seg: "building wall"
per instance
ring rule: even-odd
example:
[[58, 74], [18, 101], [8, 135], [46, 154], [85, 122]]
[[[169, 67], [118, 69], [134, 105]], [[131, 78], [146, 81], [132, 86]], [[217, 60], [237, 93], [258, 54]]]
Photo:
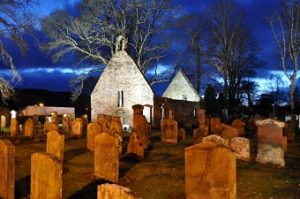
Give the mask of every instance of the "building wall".
[[[151, 88], [138, 68], [130, 56], [124, 51], [118, 51], [111, 59], [109, 63], [103, 72], [93, 91], [91, 95], [91, 117], [92, 121], [97, 119], [97, 114], [117, 115], [121, 117], [123, 124], [127, 124], [131, 125], [132, 121], [133, 112], [132, 105], [137, 104], [145, 104], [154, 105], [154, 94]], [[123, 91], [123, 107], [118, 107], [118, 91]], [[149, 122], [150, 120], [150, 115], [145, 116]]]
[[200, 98], [197, 92], [194, 88], [193, 86], [181, 70], [179, 70], [164, 93], [163, 96], [164, 97], [173, 99], [178, 100], [184, 100], [194, 102], [199, 102], [200, 100]]

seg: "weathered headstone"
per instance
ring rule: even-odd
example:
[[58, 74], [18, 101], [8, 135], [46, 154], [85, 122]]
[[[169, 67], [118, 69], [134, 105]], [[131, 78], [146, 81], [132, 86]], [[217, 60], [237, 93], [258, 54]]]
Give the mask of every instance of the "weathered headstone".
[[202, 126], [197, 129], [193, 130], [193, 144], [201, 143], [202, 142], [202, 138], [208, 135], [208, 126], [204, 126], [204, 125]]
[[244, 135], [245, 122], [244, 122], [240, 119], [235, 119], [232, 123], [232, 127], [236, 128], [238, 131], [238, 135], [239, 137]]
[[98, 135], [96, 135], [95, 142], [94, 166], [95, 171], [95, 175], [100, 178], [102, 178], [108, 180], [112, 182], [118, 182], [119, 178], [119, 142], [117, 137], [108, 133], [102, 133]]
[[109, 132], [113, 134], [113, 135], [117, 135], [118, 137], [122, 138], [122, 125], [120, 117], [117, 116], [113, 116], [112, 119], [111, 124], [110, 122]]
[[256, 123], [258, 129], [257, 132], [258, 143], [257, 148], [257, 156], [256, 161], [261, 163], [264, 164], [270, 163], [279, 167], [284, 167], [285, 163], [284, 156], [284, 139], [283, 132], [284, 122], [280, 122], [275, 120], [270, 119], [267, 119], [263, 120], [257, 120]]
[[229, 139], [229, 140], [235, 137], [238, 137], [238, 131], [237, 129], [225, 124], [222, 124], [223, 128], [221, 135], [221, 137], [225, 139]]
[[54, 156], [50, 154], [44, 153], [34, 153], [31, 157], [31, 169], [30, 190], [31, 188], [30, 195], [30, 199], [62, 199], [62, 163], [59, 159]]
[[172, 119], [164, 119], [162, 122], [161, 141], [166, 143], [170, 143], [177, 144], [178, 140], [178, 125], [176, 121]]
[[101, 126], [102, 131], [107, 132], [109, 128], [109, 122], [107, 117], [103, 114], [98, 114], [97, 119], [98, 124]]
[[9, 199], [14, 199], [15, 187], [15, 147], [10, 141], [6, 140], [0, 140], [0, 198]]
[[10, 130], [10, 135], [13, 136], [17, 136], [18, 130], [18, 122], [16, 116], [17, 118], [17, 112], [13, 110], [9, 113], [11, 113]]
[[229, 146], [229, 142], [228, 139], [224, 139], [221, 137], [217, 135], [210, 135], [202, 138], [202, 142], [211, 142], [215, 143], [219, 145]]
[[140, 197], [136, 196], [136, 194], [132, 192], [129, 188], [125, 187], [115, 184], [101, 184], [103, 185], [98, 185], [97, 199], [141, 199]]
[[138, 135], [138, 133], [136, 129], [132, 129], [131, 136], [130, 134], [129, 142], [127, 148], [127, 154], [132, 153], [136, 155], [141, 158], [144, 158], [144, 148], [143, 143], [139, 140]]
[[58, 131], [58, 125], [56, 123], [47, 121], [44, 123], [44, 129], [45, 135], [48, 131], [55, 130], [53, 131]]
[[51, 113], [50, 121], [56, 124], [57, 126], [58, 124], [58, 113], [55, 111]]
[[185, 148], [185, 173], [186, 195], [186, 199], [235, 199], [237, 194], [236, 183], [236, 160], [234, 152], [225, 146], [216, 144], [211, 142], [206, 142], [198, 144]]
[[64, 144], [65, 140], [64, 135], [59, 134], [57, 131], [54, 131], [52, 130], [47, 133], [47, 145], [46, 149], [47, 153], [51, 154], [55, 156], [60, 160], [63, 161], [64, 157]]
[[81, 118], [75, 118], [74, 122], [73, 120], [72, 123], [71, 134], [72, 136], [77, 138], [81, 138], [83, 133], [83, 122]]
[[205, 111], [206, 113], [205, 109], [197, 109], [197, 115], [198, 125], [201, 126], [206, 125], [206, 118]]
[[71, 121], [72, 123], [71, 115], [69, 114], [64, 114], [62, 119], [63, 129], [64, 132], [69, 133], [71, 130]]
[[101, 133], [102, 133], [102, 131], [100, 125], [96, 122], [92, 122], [87, 125], [87, 149], [91, 151], [94, 151], [95, 145], [95, 136]]
[[211, 134], [221, 135], [221, 134], [223, 130], [223, 126], [221, 122], [220, 118], [212, 117], [210, 120], [210, 130]]
[[235, 150], [236, 158], [241, 160], [250, 161], [250, 144], [249, 139], [241, 137], [234, 137], [236, 138], [232, 138], [230, 143], [230, 147], [234, 152]]
[[144, 149], [148, 148], [148, 147], [150, 143], [149, 135], [150, 133], [151, 127], [148, 123], [144, 115], [143, 114], [143, 105], [138, 105], [138, 104], [132, 106], [134, 113], [133, 117], [132, 128], [136, 129], [138, 134], [138, 136], [141, 142], [143, 143]]
[[33, 137], [34, 131], [34, 120], [32, 118], [28, 118], [25, 123], [24, 133], [26, 135], [24, 136]]

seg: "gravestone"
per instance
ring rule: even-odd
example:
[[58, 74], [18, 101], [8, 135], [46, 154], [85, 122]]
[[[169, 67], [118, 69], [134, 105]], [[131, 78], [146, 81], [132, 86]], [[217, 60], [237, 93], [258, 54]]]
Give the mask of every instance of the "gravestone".
[[170, 143], [177, 144], [178, 140], [178, 125], [176, 121], [172, 119], [164, 119], [162, 122], [161, 141], [165, 143]]
[[193, 131], [193, 144], [201, 143], [202, 142], [202, 138], [208, 135], [208, 126], [204, 126], [204, 125], [194, 130]]
[[116, 116], [114, 116], [113, 115], [112, 120], [109, 127], [109, 132], [113, 134], [113, 135], [117, 135], [118, 137], [122, 138], [122, 125], [120, 117]]
[[11, 113], [10, 128], [10, 135], [13, 136], [17, 136], [18, 130], [18, 122], [16, 116], [17, 118], [17, 112], [13, 110], [9, 113]]
[[69, 114], [64, 114], [62, 119], [63, 129], [64, 132], [69, 133], [71, 130], [71, 121], [72, 123], [71, 115]]
[[238, 130], [228, 125], [224, 124], [222, 124], [223, 128], [221, 135], [221, 137], [225, 139], [229, 139], [229, 140], [235, 137], [238, 137]]
[[87, 149], [91, 151], [94, 151], [95, 145], [95, 136], [101, 133], [102, 131], [100, 125], [96, 122], [92, 122], [87, 125]]
[[30, 195], [30, 199], [62, 199], [62, 179], [63, 181], [62, 172], [62, 162], [56, 157], [50, 154], [46, 153], [34, 153], [31, 157], [31, 169], [30, 190], [31, 188]]
[[83, 122], [81, 118], [75, 118], [74, 122], [73, 120], [72, 123], [71, 134], [72, 136], [77, 138], [81, 138], [83, 133]]
[[117, 137], [108, 133], [102, 133], [98, 135], [96, 135], [95, 142], [94, 166], [95, 171], [95, 175], [99, 178], [105, 179], [110, 181], [113, 182], [118, 182], [119, 178], [119, 142]]
[[275, 120], [270, 119], [267, 119], [263, 120], [258, 120], [256, 121], [257, 129], [257, 137], [258, 141], [257, 148], [257, 156], [256, 161], [260, 163], [265, 164], [270, 163], [279, 167], [284, 167], [285, 163], [284, 156], [284, 139], [283, 132], [284, 122], [280, 122]]
[[98, 199], [141, 199], [141, 198], [136, 196], [136, 194], [132, 192], [129, 188], [125, 187], [115, 184], [101, 184], [103, 185], [98, 185], [97, 198]]
[[198, 124], [199, 126], [203, 126], [206, 125], [206, 118], [205, 111], [206, 113], [205, 109], [197, 109], [197, 116]]
[[213, 117], [210, 120], [210, 130], [211, 134], [221, 135], [221, 134], [223, 130], [223, 126], [220, 119], [221, 118]]
[[235, 150], [236, 158], [238, 159], [246, 161], [250, 161], [250, 143], [249, 139], [241, 137], [234, 137], [236, 138], [232, 138], [230, 143], [230, 147], [234, 152]]
[[237, 194], [236, 181], [236, 160], [234, 152], [228, 148], [223, 145], [219, 145], [211, 142], [204, 142], [185, 148], [185, 175], [186, 199], [235, 199]]
[[34, 131], [34, 120], [32, 118], [28, 118], [25, 123], [25, 125], [24, 132], [25, 136], [29, 137], [33, 137]]
[[142, 105], [136, 104], [138, 105], [133, 105], [132, 108], [134, 113], [133, 117], [132, 128], [136, 129], [138, 134], [138, 136], [141, 142], [143, 143], [144, 149], [147, 149], [150, 143], [149, 135], [151, 130], [151, 126], [148, 123], [144, 115], [143, 114], [143, 105]]
[[229, 142], [228, 139], [224, 139], [221, 137], [217, 135], [210, 135], [202, 138], [202, 142], [211, 142], [215, 143], [219, 145], [229, 146]]
[[44, 129], [45, 135], [48, 131], [55, 130], [53, 131], [58, 131], [58, 125], [56, 123], [47, 121], [44, 123]]
[[103, 114], [98, 114], [97, 119], [97, 121], [100, 126], [102, 130], [102, 131], [107, 132], [109, 128], [109, 121], [107, 117]]
[[5, 128], [6, 126], [6, 117], [3, 115], [1, 115], [1, 129]]
[[57, 125], [58, 125], [58, 115], [56, 111], [55, 111], [51, 113], [50, 121]]
[[64, 159], [64, 144], [65, 140], [64, 135], [59, 134], [57, 131], [54, 131], [52, 130], [47, 133], [47, 143], [46, 152], [55, 156], [60, 160], [63, 161]]
[[245, 122], [244, 122], [240, 119], [235, 119], [232, 123], [232, 127], [236, 128], [238, 131], [238, 136], [240, 137], [244, 135]]
[[14, 199], [15, 187], [15, 146], [8, 140], [0, 140], [0, 198], [9, 199]]
[[144, 148], [143, 143], [139, 140], [138, 135], [138, 133], [136, 129], [132, 129], [131, 136], [130, 134], [129, 142], [127, 148], [127, 154], [132, 153], [136, 155], [140, 158], [144, 158]]

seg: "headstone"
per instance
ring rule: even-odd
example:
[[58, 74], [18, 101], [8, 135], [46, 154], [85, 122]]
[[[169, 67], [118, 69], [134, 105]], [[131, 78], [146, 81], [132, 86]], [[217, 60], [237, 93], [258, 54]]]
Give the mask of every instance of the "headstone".
[[47, 153], [51, 154], [55, 156], [60, 160], [63, 161], [64, 159], [64, 144], [65, 140], [64, 135], [59, 134], [57, 131], [54, 131], [52, 130], [47, 133], [47, 145], [46, 149]]
[[9, 199], [14, 199], [15, 187], [15, 147], [10, 141], [6, 140], [0, 140], [0, 198]]
[[197, 118], [199, 126], [207, 125], [206, 124], [206, 120], [205, 109], [197, 109]]
[[118, 182], [119, 178], [119, 143], [118, 138], [108, 133], [102, 133], [98, 135], [96, 135], [95, 142], [94, 166], [95, 171], [95, 175], [100, 178], [102, 178], [108, 180], [112, 182]]
[[34, 120], [32, 118], [28, 118], [25, 123], [24, 133], [26, 135], [24, 136], [33, 137], [34, 131]]
[[238, 131], [238, 136], [240, 137], [244, 135], [245, 122], [244, 122], [240, 119], [235, 119], [232, 123], [232, 127], [236, 128]]
[[151, 126], [148, 123], [144, 115], [143, 114], [143, 105], [141, 105], [137, 104], [132, 106], [134, 114], [133, 117], [132, 128], [136, 129], [138, 134], [138, 136], [141, 142], [143, 143], [144, 149], [148, 148], [150, 141], [149, 135], [151, 130]]
[[63, 129], [64, 132], [69, 133], [71, 130], [71, 121], [72, 123], [71, 115], [69, 114], [64, 114], [62, 119]]
[[238, 159], [246, 161], [250, 161], [250, 144], [249, 139], [241, 137], [234, 137], [236, 138], [232, 138], [230, 143], [230, 147], [234, 152], [235, 150], [236, 158]]
[[284, 167], [285, 163], [284, 156], [284, 139], [283, 132], [284, 122], [280, 122], [275, 120], [270, 119], [267, 119], [263, 120], [257, 120], [256, 123], [258, 129], [257, 132], [258, 143], [257, 146], [257, 154], [256, 161], [260, 163], [265, 164], [270, 163], [279, 167]]
[[101, 184], [103, 185], [98, 185], [97, 199], [141, 199], [141, 198], [136, 196], [129, 188], [125, 187], [115, 184]]
[[47, 121], [44, 123], [44, 129], [45, 135], [48, 131], [55, 130], [53, 131], [58, 131], [58, 125], [56, 123]]
[[107, 132], [109, 128], [109, 121], [107, 117], [103, 114], [99, 114], [97, 117], [97, 121], [99, 125], [100, 125], [102, 130], [105, 132]]
[[225, 139], [229, 139], [229, 140], [235, 137], [238, 137], [238, 131], [237, 129], [225, 124], [222, 124], [223, 128], [221, 135], [221, 137]]
[[51, 113], [50, 122], [52, 122], [56, 124], [57, 126], [58, 124], [58, 115], [56, 111], [55, 111]]
[[10, 129], [10, 135], [13, 136], [17, 136], [18, 130], [18, 122], [16, 116], [17, 118], [17, 112], [14, 110], [13, 110], [9, 113], [11, 114]]
[[117, 135], [118, 137], [122, 138], [122, 127], [121, 118], [117, 116], [113, 116], [112, 119], [111, 124], [110, 122], [109, 132], [113, 134], [113, 135]]
[[202, 138], [208, 135], [208, 130], [207, 126], [203, 126], [198, 128], [194, 130], [193, 131], [193, 144], [201, 143], [202, 142]]
[[221, 135], [221, 134], [223, 130], [223, 126], [221, 122], [220, 118], [212, 117], [210, 120], [210, 130], [211, 134]]
[[176, 121], [172, 119], [164, 119], [162, 122], [161, 141], [165, 143], [170, 143], [177, 144], [178, 142], [178, 125]]
[[81, 138], [83, 133], [83, 122], [81, 118], [75, 118], [74, 122], [73, 120], [72, 123], [71, 134], [72, 136], [77, 138]]
[[30, 190], [31, 188], [30, 195], [30, 199], [62, 199], [62, 179], [63, 181], [62, 172], [62, 163], [59, 159], [54, 156], [50, 154], [44, 153], [34, 153], [31, 157], [31, 169]]
[[87, 149], [91, 151], [94, 151], [95, 147], [95, 136], [101, 133], [102, 131], [100, 125], [96, 122], [92, 122], [87, 125]]
[[131, 136], [130, 134], [129, 142], [127, 148], [127, 154], [132, 153], [136, 155], [140, 158], [144, 158], [144, 148], [143, 144], [140, 140], [138, 136], [138, 133], [136, 129], [132, 129]]
[[215, 143], [219, 145], [229, 146], [229, 142], [228, 139], [224, 139], [221, 137], [217, 135], [210, 135], [202, 138], [202, 142], [211, 142]]
[[234, 152], [228, 148], [223, 145], [219, 145], [211, 142], [205, 142], [185, 148], [185, 169], [186, 199], [235, 199], [237, 194], [236, 183], [236, 160]]

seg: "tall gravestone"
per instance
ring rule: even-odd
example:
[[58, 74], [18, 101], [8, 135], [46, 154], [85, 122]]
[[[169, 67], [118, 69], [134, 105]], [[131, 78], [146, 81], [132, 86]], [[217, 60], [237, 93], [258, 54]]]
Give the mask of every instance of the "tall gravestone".
[[96, 135], [101, 134], [99, 133], [103, 133], [102, 132], [100, 125], [96, 122], [92, 122], [87, 125], [87, 149], [91, 151], [94, 151], [95, 145], [95, 139]]
[[143, 109], [144, 109], [143, 105], [137, 104], [135, 105], [133, 105], [132, 108], [134, 113], [133, 117], [132, 128], [136, 129], [137, 135], [142, 143], [143, 143], [144, 149], [147, 149], [150, 143], [150, 129], [151, 129], [144, 115], [143, 114]]
[[234, 152], [228, 148], [222, 145], [218, 145], [214, 143], [210, 142], [206, 142], [194, 145], [185, 149], [185, 172], [186, 194], [186, 199], [235, 199], [237, 194], [236, 185], [236, 160]]
[[59, 134], [57, 131], [54, 131], [52, 130], [47, 133], [47, 145], [46, 149], [47, 153], [49, 153], [55, 156], [60, 160], [63, 161], [64, 159], [64, 144], [65, 140], [64, 135]]
[[6, 140], [0, 140], [0, 198], [9, 199], [14, 199], [15, 183], [15, 148], [13, 144], [10, 141]]
[[71, 132], [72, 136], [77, 138], [81, 138], [83, 134], [83, 122], [81, 118], [76, 118], [74, 119], [76, 120], [72, 121], [72, 125]]
[[258, 120], [255, 122], [257, 127], [257, 137], [258, 141], [257, 148], [257, 154], [256, 161], [261, 163], [264, 164], [270, 163], [275, 165], [279, 167], [284, 167], [285, 163], [284, 156], [284, 143], [285, 139], [283, 135], [283, 130], [285, 123], [270, 119], [266, 119], [264, 120]]
[[34, 153], [31, 157], [31, 164], [30, 195], [30, 199], [62, 199], [62, 162], [56, 157], [50, 154], [46, 153]]
[[134, 129], [133, 128], [130, 136], [129, 141], [127, 148], [127, 152], [128, 154], [132, 153], [139, 157], [140, 158], [144, 158], [144, 148], [143, 144], [140, 140], [138, 136], [138, 134], [136, 130]]
[[161, 130], [162, 128], [161, 137], [161, 141], [166, 143], [170, 143], [177, 144], [178, 140], [178, 124], [175, 120], [171, 119], [165, 119], [162, 121], [162, 125]]
[[97, 117], [97, 121], [98, 123], [101, 127], [102, 131], [107, 132], [109, 128], [109, 124], [110, 126], [108, 118], [103, 114], [98, 114]]
[[34, 131], [34, 120], [32, 118], [28, 118], [25, 123], [24, 132], [25, 136], [29, 137], [33, 137]]
[[118, 136], [118, 137], [122, 138], [122, 133], [123, 133], [122, 129], [122, 125], [121, 118], [117, 116], [113, 116], [111, 121], [109, 129], [110, 133], [111, 133]]
[[64, 132], [69, 133], [71, 130], [71, 124], [72, 120], [71, 122], [72, 119], [70, 114], [64, 114], [62, 119], [63, 129]]
[[118, 182], [119, 178], [119, 141], [117, 137], [108, 133], [102, 133], [98, 135], [97, 135], [95, 139], [95, 146], [94, 161], [94, 165], [95, 175], [100, 178], [102, 178], [108, 180], [112, 182]]
[[103, 185], [98, 185], [97, 199], [141, 199], [141, 198], [136, 196], [129, 188], [125, 187], [115, 184], [101, 184]]
[[17, 136], [18, 128], [17, 113], [17, 112], [13, 110], [9, 113], [11, 113], [10, 128], [10, 135], [13, 136]]

